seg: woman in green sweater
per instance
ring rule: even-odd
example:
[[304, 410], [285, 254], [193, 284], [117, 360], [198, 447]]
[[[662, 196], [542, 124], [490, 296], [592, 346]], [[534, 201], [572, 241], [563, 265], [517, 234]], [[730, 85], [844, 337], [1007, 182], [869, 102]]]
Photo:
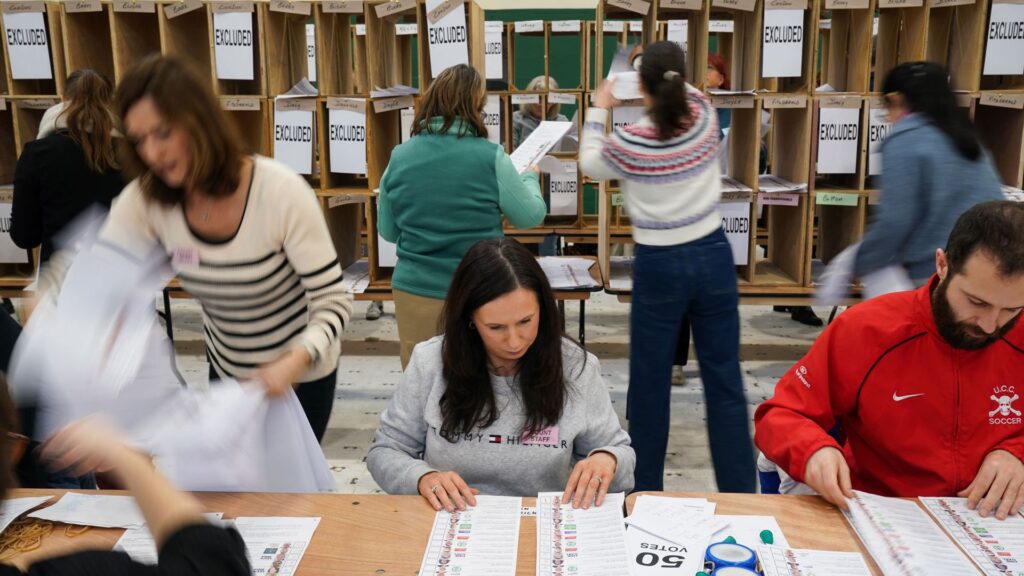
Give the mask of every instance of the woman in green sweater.
[[457, 65], [442, 71], [424, 95], [414, 122], [411, 140], [395, 148], [381, 182], [378, 203], [378, 229], [383, 238], [397, 244], [398, 260], [392, 282], [401, 349], [401, 361], [404, 369], [416, 344], [439, 334], [437, 325], [452, 276], [464, 254], [479, 240], [502, 236], [502, 214], [517, 228], [528, 228], [542, 223], [547, 210], [540, 191], [537, 168], [533, 166], [520, 175], [503, 149], [487, 140], [487, 130], [481, 112], [486, 101], [485, 84], [476, 70], [466, 65]]

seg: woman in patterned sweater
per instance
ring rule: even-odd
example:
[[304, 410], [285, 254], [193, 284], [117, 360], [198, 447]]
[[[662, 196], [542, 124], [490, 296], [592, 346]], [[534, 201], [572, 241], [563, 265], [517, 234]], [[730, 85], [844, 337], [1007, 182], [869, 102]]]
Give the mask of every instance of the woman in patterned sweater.
[[732, 255], [717, 208], [720, 197], [719, 132], [716, 114], [707, 98], [684, 81], [685, 57], [681, 49], [671, 42], [659, 42], [646, 47], [639, 70], [647, 113], [638, 123], [605, 134], [610, 110], [616, 104], [608, 81], [598, 91], [584, 127], [580, 161], [583, 172], [595, 180], [619, 180], [632, 222], [636, 248], [630, 328], [630, 379], [627, 414], [630, 432], [637, 457], [635, 491], [662, 490], [670, 415], [670, 379], [679, 328], [684, 316], [690, 319], [706, 398], [710, 444], [718, 488], [724, 492], [754, 492], [755, 468], [746, 403], [738, 358], [739, 340], [738, 293]]

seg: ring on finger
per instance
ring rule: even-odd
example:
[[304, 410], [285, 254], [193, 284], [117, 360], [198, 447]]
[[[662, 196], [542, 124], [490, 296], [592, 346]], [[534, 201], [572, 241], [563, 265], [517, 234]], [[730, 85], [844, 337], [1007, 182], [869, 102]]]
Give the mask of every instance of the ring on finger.
[[430, 491], [432, 494], [436, 493], [437, 489], [441, 486], [440, 483], [436, 483], [431, 486]]
[[603, 483], [604, 479], [600, 476], [595, 475], [593, 478], [596, 479], [599, 485]]

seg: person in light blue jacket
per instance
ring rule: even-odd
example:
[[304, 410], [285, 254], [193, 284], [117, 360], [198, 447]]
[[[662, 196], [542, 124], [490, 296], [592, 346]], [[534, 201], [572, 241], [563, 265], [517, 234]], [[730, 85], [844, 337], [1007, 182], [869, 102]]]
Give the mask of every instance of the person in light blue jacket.
[[940, 65], [927, 62], [909, 62], [895, 67], [884, 80], [883, 89], [890, 120], [895, 125], [882, 146], [882, 182], [879, 206], [867, 228], [856, 258], [854, 274], [860, 277], [893, 265], [901, 265], [916, 286], [923, 285], [935, 272], [935, 250], [943, 247], [958, 217], [972, 206], [986, 201], [1002, 199], [1001, 185], [990, 156], [981, 146], [974, 127], [964, 112], [957, 107], [948, 79], [948, 72]]

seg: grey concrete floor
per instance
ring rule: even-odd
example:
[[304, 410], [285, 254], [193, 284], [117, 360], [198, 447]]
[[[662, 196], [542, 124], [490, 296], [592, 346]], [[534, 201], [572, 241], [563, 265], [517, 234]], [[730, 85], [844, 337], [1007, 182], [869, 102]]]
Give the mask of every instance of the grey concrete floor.
[[[385, 302], [385, 315], [377, 321], [365, 320], [366, 302], [357, 302], [353, 319], [344, 337], [334, 409], [323, 447], [336, 479], [338, 492], [347, 493], [376, 493], [380, 490], [366, 471], [365, 457], [379, 418], [401, 378], [393, 304]], [[787, 314], [778, 313], [766, 306], [741, 306], [741, 359], [751, 419], [757, 405], [772, 395], [777, 380], [807, 349], [821, 330], [793, 322]], [[685, 368], [686, 385], [673, 387], [671, 404], [672, 420], [666, 466], [666, 491], [714, 491], [715, 487], [707, 443], [702, 386], [696, 361]], [[629, 306], [608, 295], [598, 294], [586, 306], [587, 347], [601, 360], [602, 373], [623, 426], [628, 376], [628, 324]], [[190, 385], [205, 386], [208, 371], [202, 339], [201, 313], [196, 302], [184, 300], [171, 303], [179, 368]], [[578, 331], [578, 305], [570, 303], [567, 310], [567, 331], [574, 336]], [[828, 309], [816, 309], [820, 317], [827, 319]]]

